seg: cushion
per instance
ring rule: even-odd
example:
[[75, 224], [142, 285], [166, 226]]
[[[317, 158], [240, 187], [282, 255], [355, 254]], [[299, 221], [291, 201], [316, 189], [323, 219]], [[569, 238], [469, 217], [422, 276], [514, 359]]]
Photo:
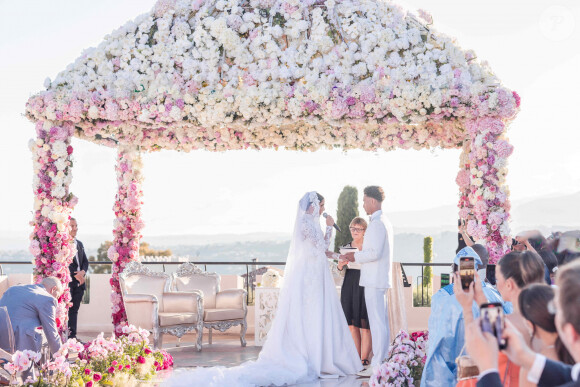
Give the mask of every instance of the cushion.
[[159, 323], [161, 327], [165, 326], [187, 324], [195, 324], [197, 321], [197, 313], [165, 313], [161, 312], [163, 313], [159, 313]]
[[163, 295], [166, 283], [169, 279], [169, 277], [153, 277], [136, 274], [132, 275], [129, 275], [124, 282], [124, 286], [128, 294], [152, 294], [156, 296], [158, 300], [159, 311], [163, 311]]
[[216, 294], [218, 290], [218, 280], [212, 276], [194, 275], [188, 276], [176, 276], [175, 281], [176, 291], [185, 291], [202, 290], [204, 298], [203, 301], [204, 308], [214, 309], [216, 306]]
[[244, 317], [244, 311], [241, 309], [205, 309], [204, 314], [204, 321], [207, 322], [219, 321], [241, 319]]

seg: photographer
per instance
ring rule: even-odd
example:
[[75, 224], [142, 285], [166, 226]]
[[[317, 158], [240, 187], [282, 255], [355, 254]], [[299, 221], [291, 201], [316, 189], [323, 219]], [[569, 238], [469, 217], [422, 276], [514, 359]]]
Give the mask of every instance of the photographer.
[[[531, 337], [519, 308], [518, 299], [523, 288], [529, 284], [544, 282], [544, 264], [537, 253], [530, 251], [517, 252], [513, 251], [501, 258], [496, 266], [497, 289], [505, 302], [511, 302], [514, 308], [513, 313], [506, 317], [525, 337], [528, 343]], [[487, 302], [486, 298], [479, 286], [478, 275], [467, 291], [463, 291], [456, 276], [455, 290], [457, 301], [461, 304], [466, 326], [474, 320], [472, 308], [474, 300], [479, 306]], [[518, 386], [520, 370], [518, 366], [510, 363], [505, 355], [501, 353], [499, 361], [499, 370], [506, 384], [509, 378], [509, 386]], [[471, 357], [475, 356], [467, 350]]]
[[[450, 284], [441, 289], [433, 295], [431, 302], [431, 313], [429, 319], [429, 329], [430, 335], [428, 352], [420, 386], [427, 387], [445, 387], [455, 385], [457, 381], [457, 368], [455, 362], [456, 358], [460, 355], [464, 345], [463, 325], [464, 310], [456, 298], [457, 288]], [[454, 272], [458, 271], [461, 257], [470, 257], [474, 259], [474, 268], [482, 270], [487, 266], [489, 256], [485, 247], [476, 243], [471, 247], [466, 247], [459, 252], [453, 261]], [[500, 295], [492, 286], [480, 280], [478, 275], [475, 280], [480, 291], [483, 302], [495, 302], [504, 303]], [[469, 315], [479, 314], [478, 306], [471, 300]], [[511, 307], [507, 304], [504, 309], [505, 313], [511, 312]], [[456, 285], [461, 289], [460, 281], [456, 279]]]
[[[562, 341], [576, 362], [574, 366], [548, 359], [544, 355], [535, 353], [528, 347], [522, 333], [507, 319], [503, 337], [507, 341], [507, 347], [504, 351], [512, 362], [526, 370], [528, 374], [527, 378], [530, 383], [534, 383], [541, 387], [546, 386], [580, 386], [580, 261], [575, 261], [563, 267], [557, 274], [556, 283], [558, 288], [554, 302], [550, 304], [551, 312], [555, 312], [556, 327]], [[498, 366], [499, 351], [496, 338], [488, 333], [482, 333], [479, 320], [475, 320], [466, 325], [466, 347], [476, 363], [480, 371], [477, 386], [482, 387], [487, 386], [491, 387], [502, 386]]]

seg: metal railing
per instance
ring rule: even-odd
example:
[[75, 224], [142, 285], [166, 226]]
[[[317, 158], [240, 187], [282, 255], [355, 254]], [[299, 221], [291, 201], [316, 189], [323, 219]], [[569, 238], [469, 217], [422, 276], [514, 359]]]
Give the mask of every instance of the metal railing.
[[[427, 287], [427, 293], [425, 296], [425, 287], [423, 283], [424, 279], [424, 274], [425, 267], [447, 267], [451, 269], [451, 264], [447, 263], [401, 263], [402, 268], [404, 287], [409, 287], [412, 285], [408, 283], [404, 269], [404, 266], [415, 267], [421, 267], [421, 275], [416, 277], [416, 287], [417, 295], [420, 290], [421, 296], [421, 301], [415, 304], [414, 295], [412, 301], [414, 306], [430, 306], [430, 296], [433, 294], [429, 294], [429, 290], [432, 287]], [[433, 273], [430, 274], [433, 275]]]
[[[214, 265], [245, 266], [246, 271], [245, 286], [247, 293], [247, 302], [253, 301], [253, 292], [254, 284], [251, 278], [256, 276], [254, 271], [253, 276], [250, 271], [250, 267], [277, 266], [285, 266], [285, 261], [195, 261], [189, 261], [198, 266], [204, 266], [204, 271], [207, 271], [207, 265]], [[421, 306], [427, 305], [428, 298], [425, 298], [423, 282], [425, 267], [447, 267], [451, 268], [451, 264], [445, 263], [430, 263], [418, 262], [406, 263], [401, 263], [404, 288], [413, 286], [409, 283], [404, 267], [421, 267], [421, 275], [416, 277], [417, 291], [419, 291], [418, 287], [421, 286]], [[141, 264], [162, 266], [163, 273], [166, 272], [166, 265], [173, 266], [185, 263], [186, 262], [174, 262], [142, 261]], [[8, 261], [4, 260], [0, 262], [0, 275], [4, 275], [3, 265], [29, 265], [34, 262], [22, 261]], [[89, 261], [90, 265], [111, 265], [112, 261]]]

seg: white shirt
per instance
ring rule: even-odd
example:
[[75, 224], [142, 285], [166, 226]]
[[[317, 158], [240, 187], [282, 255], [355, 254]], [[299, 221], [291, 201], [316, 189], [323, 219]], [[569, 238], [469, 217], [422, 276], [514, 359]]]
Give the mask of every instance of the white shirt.
[[74, 240], [74, 244], [77, 250], [76, 249], [76, 253], [75, 258], [77, 262], [79, 272], [81, 269], [80, 261], [79, 259], [78, 248], [78, 244], [76, 238]]
[[[528, 374], [528, 381], [535, 384], [538, 384], [546, 364], [546, 357], [540, 354], [536, 354], [534, 362]], [[578, 381], [580, 373], [580, 363], [578, 363], [573, 366], [572, 370], [571, 375], [573, 381]]]

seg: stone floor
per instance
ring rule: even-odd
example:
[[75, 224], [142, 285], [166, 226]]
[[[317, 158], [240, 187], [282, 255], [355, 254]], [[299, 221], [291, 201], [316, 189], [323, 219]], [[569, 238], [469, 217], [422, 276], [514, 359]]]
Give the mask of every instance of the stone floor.
[[[208, 344], [208, 335], [204, 333], [204, 338], [202, 351], [198, 353], [195, 349], [194, 342], [195, 339], [193, 335], [185, 335], [182, 339], [179, 347], [177, 347], [177, 339], [168, 335], [164, 336], [163, 341], [163, 348], [169, 352], [174, 358], [174, 369], [184, 369], [198, 367], [225, 366], [230, 367], [235, 366], [249, 360], [256, 360], [261, 349], [261, 347], [254, 346], [253, 336], [247, 334], [247, 346], [244, 348], [240, 346], [239, 335], [231, 334], [213, 334], [213, 344]], [[368, 386], [368, 378], [358, 378], [355, 376], [349, 376], [336, 379], [325, 379], [312, 383], [296, 385], [302, 387], [333, 387], [337, 386], [348, 387]], [[96, 337], [97, 333], [81, 333], [78, 338], [83, 341], [87, 341]], [[159, 378], [153, 385], [163, 385], [163, 380], [170, 377], [170, 373], [159, 374]]]

